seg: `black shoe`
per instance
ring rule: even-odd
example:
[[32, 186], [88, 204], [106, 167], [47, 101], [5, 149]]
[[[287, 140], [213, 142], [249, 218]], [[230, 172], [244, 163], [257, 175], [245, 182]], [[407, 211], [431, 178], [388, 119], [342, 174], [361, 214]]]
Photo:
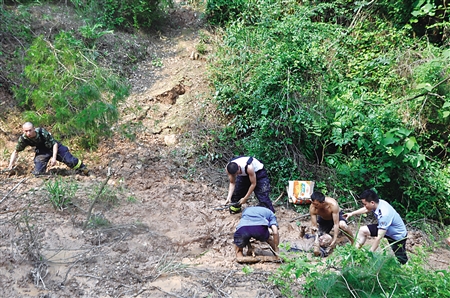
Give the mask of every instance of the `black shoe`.
[[89, 172], [90, 172], [88, 168], [84, 165], [83, 165], [78, 169], [76, 171], [77, 174], [81, 174], [87, 176], [89, 176]]
[[44, 172], [39, 172], [35, 170], [33, 170], [32, 173], [35, 177], [40, 177], [44, 175], [46, 175], [46, 173]]

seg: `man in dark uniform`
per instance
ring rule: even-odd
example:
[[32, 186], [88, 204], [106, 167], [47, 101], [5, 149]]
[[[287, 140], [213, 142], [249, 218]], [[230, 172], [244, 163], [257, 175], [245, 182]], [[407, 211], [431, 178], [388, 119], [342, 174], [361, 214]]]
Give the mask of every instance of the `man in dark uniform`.
[[270, 186], [270, 182], [263, 164], [255, 158], [251, 157], [247, 157], [238, 157], [227, 164], [226, 169], [230, 182], [227, 199], [225, 205], [231, 202], [230, 211], [232, 213], [239, 213], [241, 210], [241, 205], [246, 203], [253, 191], [259, 202], [259, 206], [266, 207], [275, 213], [272, 203], [269, 196], [271, 188]]
[[89, 171], [82, 161], [72, 155], [69, 151], [67, 147], [56, 141], [50, 133], [43, 128], [35, 128], [31, 122], [26, 122], [23, 126], [23, 135], [19, 137], [18, 143], [12, 154], [8, 168], [10, 170], [12, 169], [18, 156], [18, 152], [23, 151], [28, 146], [35, 147], [35, 156], [34, 161], [35, 167], [33, 174], [37, 176], [45, 173], [49, 160], [50, 162], [50, 166], [54, 166], [57, 160], [58, 161], [62, 162], [72, 169], [77, 170], [81, 173], [87, 175]]

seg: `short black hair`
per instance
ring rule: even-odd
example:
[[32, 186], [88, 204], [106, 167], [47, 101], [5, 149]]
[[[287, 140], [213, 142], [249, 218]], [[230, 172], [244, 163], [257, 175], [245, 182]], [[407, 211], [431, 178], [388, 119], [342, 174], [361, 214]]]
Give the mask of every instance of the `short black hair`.
[[362, 201], [363, 198], [366, 202], [372, 202], [379, 203], [379, 197], [377, 193], [374, 190], [370, 189], [365, 189], [359, 196], [359, 197]]
[[229, 162], [226, 168], [228, 173], [232, 175], [235, 175], [233, 174], [237, 173], [238, 169], [239, 169], [238, 164], [234, 162], [230, 162], [230, 164]]
[[313, 192], [311, 196], [311, 200], [313, 201], [317, 201], [321, 203], [325, 201], [325, 195], [323, 193], [319, 192]]

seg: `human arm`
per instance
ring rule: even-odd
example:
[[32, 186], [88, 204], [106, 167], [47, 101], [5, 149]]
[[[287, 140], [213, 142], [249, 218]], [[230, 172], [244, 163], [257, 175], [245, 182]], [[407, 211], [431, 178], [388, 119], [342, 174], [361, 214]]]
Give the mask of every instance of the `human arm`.
[[58, 149], [58, 143], [55, 142], [55, 143], [52, 148], [52, 158], [50, 160], [50, 165], [53, 166], [56, 164], [56, 161]]
[[316, 232], [318, 229], [317, 216], [317, 212], [314, 206], [315, 205], [310, 205], [309, 211], [310, 213], [311, 223], [310, 228], [311, 232]]
[[355, 211], [348, 213], [347, 213], [342, 216], [346, 219], [349, 219], [351, 216], [363, 214], [369, 212], [369, 210], [365, 207], [363, 207]]
[[18, 156], [18, 154], [17, 150], [14, 150], [12, 154], [11, 155], [10, 162], [8, 168], [8, 170], [11, 170], [13, 167]]
[[227, 198], [224, 204], [225, 205], [229, 204], [231, 202], [231, 198], [233, 194], [235, 188], [235, 184], [236, 178], [237, 175], [232, 175], [228, 173], [229, 181], [229, 186]]
[[329, 246], [330, 248], [334, 248], [336, 244], [337, 238], [339, 234], [339, 208], [337, 205], [332, 207], [332, 216], [334, 225], [333, 228], [334, 230], [333, 239]]
[[250, 183], [251, 183], [249, 188], [246, 194], [243, 198], [241, 198], [239, 202], [241, 205], [246, 203], [248, 199], [254, 190], [256, 186], [257, 182], [256, 174], [252, 165], [250, 163], [247, 168], [247, 174], [249, 178]]
[[373, 243], [371, 247], [370, 251], [374, 252], [378, 247], [382, 239], [385, 237], [387, 230], [382, 229], [378, 229], [378, 234]]
[[58, 143], [54, 143], [56, 144], [53, 144], [52, 151], [52, 158], [50, 160], [50, 166], [52, 166], [52, 168], [55, 164], [56, 166], [56, 157], [58, 153]]
[[268, 242], [272, 248], [277, 255], [279, 251], [279, 234], [277, 225], [271, 225], [270, 228], [271, 228], [273, 233], [270, 239], [270, 236]]

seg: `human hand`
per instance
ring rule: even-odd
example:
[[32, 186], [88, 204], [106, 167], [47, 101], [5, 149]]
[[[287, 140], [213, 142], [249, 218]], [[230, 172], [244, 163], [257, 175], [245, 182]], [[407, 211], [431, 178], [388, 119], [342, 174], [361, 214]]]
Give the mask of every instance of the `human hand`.
[[343, 218], [346, 219], [351, 218], [349, 217], [353, 216], [353, 213], [351, 212], [349, 213], [347, 213], [343, 214]]
[[53, 158], [53, 156], [50, 160], [50, 166], [55, 166], [56, 164], [56, 158]]
[[246, 203], [246, 199], [245, 198], [241, 198], [239, 201], [239, 204], [242, 205]]

